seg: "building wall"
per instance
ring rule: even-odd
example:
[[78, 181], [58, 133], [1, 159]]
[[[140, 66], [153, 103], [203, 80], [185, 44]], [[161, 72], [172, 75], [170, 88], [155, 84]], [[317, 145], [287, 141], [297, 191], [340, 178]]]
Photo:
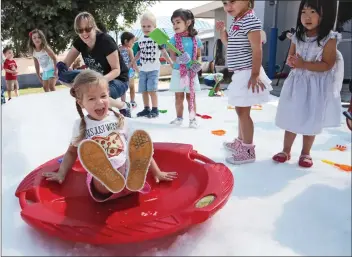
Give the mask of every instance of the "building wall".
[[[208, 53], [207, 55], [203, 54], [202, 55], [202, 57], [208, 59], [205, 61], [209, 61], [209, 62], [213, 60], [214, 58], [214, 47], [215, 41], [214, 37], [210, 38], [202, 38], [201, 40], [203, 44], [203, 48], [205, 45], [207, 41], [208, 43], [207, 42], [208, 48]], [[204, 53], [205, 50], [202, 50], [202, 53]]]

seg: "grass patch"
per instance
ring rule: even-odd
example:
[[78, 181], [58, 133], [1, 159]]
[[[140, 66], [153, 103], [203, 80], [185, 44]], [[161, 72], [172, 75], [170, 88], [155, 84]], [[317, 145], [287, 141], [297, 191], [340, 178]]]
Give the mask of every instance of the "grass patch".
[[[21, 89], [20, 88], [19, 93], [20, 97], [22, 95], [35, 94], [40, 93], [44, 93], [44, 91], [42, 87], [40, 88], [29, 88]], [[66, 88], [67, 88], [67, 86], [61, 85], [57, 85], [56, 88], [56, 90], [60, 90]], [[5, 90], [5, 97], [8, 98], [7, 93]], [[14, 92], [12, 92], [12, 97], [14, 97]]]

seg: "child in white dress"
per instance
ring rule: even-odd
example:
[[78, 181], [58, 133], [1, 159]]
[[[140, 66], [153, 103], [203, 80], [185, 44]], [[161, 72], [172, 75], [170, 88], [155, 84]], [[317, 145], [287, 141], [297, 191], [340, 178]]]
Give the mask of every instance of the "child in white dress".
[[288, 77], [285, 81], [281, 93], [276, 116], [276, 125], [285, 131], [283, 151], [273, 156], [274, 161], [282, 163], [290, 159], [291, 148], [295, 139], [297, 134], [303, 134], [303, 145], [299, 161], [299, 165], [303, 167], [311, 167], [313, 163], [310, 153], [311, 148], [314, 142], [315, 136], [321, 133], [323, 128], [340, 126], [341, 103], [340, 94], [343, 76], [343, 59], [341, 54], [337, 54], [337, 44], [341, 38], [339, 33], [331, 31], [334, 25], [336, 10], [334, 7], [334, 1], [320, 1], [302, 0], [299, 11], [300, 19], [298, 18], [296, 32], [292, 38], [292, 42], [287, 62], [288, 65], [293, 68]]

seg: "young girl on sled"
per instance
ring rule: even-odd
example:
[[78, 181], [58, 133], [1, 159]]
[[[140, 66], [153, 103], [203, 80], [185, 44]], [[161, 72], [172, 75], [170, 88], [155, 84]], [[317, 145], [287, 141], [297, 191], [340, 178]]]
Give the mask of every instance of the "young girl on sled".
[[[71, 90], [71, 94], [76, 100], [76, 107], [80, 117], [74, 124], [72, 139], [68, 149], [64, 157], [58, 172], [48, 172], [43, 174], [46, 179], [52, 181], [63, 182], [67, 173], [72, 167], [78, 155], [78, 157], [82, 165], [87, 171], [87, 187], [92, 197], [95, 201], [102, 202], [109, 200], [118, 198], [133, 192], [137, 192], [146, 193], [150, 191], [150, 185], [145, 181], [149, 167], [157, 182], [165, 180], [170, 181], [177, 177], [175, 172], [162, 172], [153, 158], [153, 143], [148, 133], [142, 130], [135, 130], [129, 138], [127, 131], [127, 120], [121, 115], [109, 108], [109, 89], [107, 80], [99, 73], [92, 70], [86, 70], [79, 73], [75, 79]], [[88, 114], [84, 116], [83, 109], [85, 109]]]

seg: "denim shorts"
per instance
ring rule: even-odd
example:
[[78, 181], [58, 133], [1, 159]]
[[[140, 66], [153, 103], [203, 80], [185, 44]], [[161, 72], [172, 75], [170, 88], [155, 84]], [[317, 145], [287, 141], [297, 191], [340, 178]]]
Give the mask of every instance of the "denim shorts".
[[116, 80], [111, 80], [109, 83], [109, 93], [111, 98], [115, 99], [119, 98], [125, 94], [129, 87], [129, 82], [124, 82], [120, 80], [118, 80], [114, 79]]
[[154, 70], [156, 71], [147, 71], [149, 72], [141, 71], [139, 73], [139, 92], [156, 92], [158, 88], [159, 76], [159, 70]]

